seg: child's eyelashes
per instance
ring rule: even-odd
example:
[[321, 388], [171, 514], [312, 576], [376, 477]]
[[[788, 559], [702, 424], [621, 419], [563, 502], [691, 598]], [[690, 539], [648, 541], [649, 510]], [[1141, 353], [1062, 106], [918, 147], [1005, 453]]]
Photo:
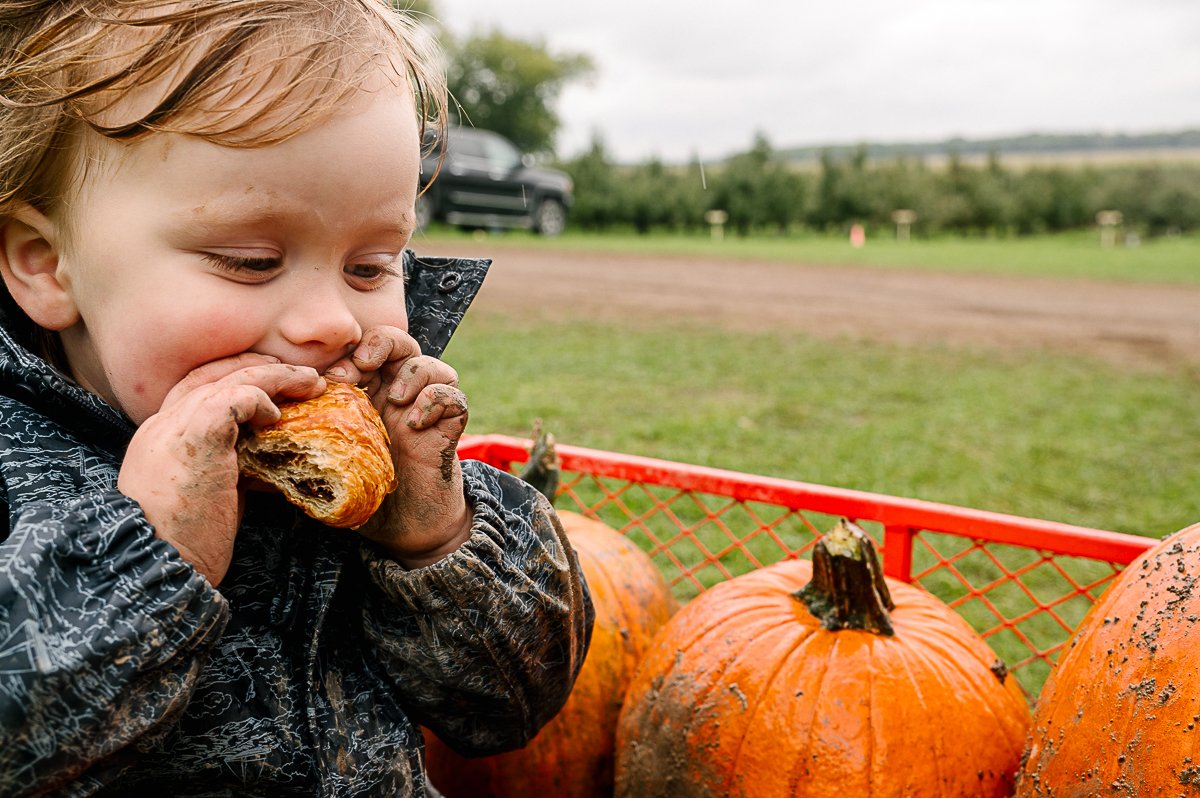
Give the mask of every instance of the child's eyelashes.
[[377, 287], [392, 278], [401, 276], [398, 258], [387, 262], [371, 263], [373, 262], [351, 263], [346, 265], [343, 270], [348, 277], [365, 288]]
[[[265, 282], [283, 270], [285, 265], [282, 257], [266, 255], [239, 255], [217, 252], [202, 252], [202, 256], [206, 262], [217, 270], [253, 282]], [[397, 256], [387, 255], [375, 260], [349, 262], [341, 268], [347, 282], [362, 290], [372, 290], [395, 278], [402, 278], [401, 259]]]
[[239, 256], [221, 253], [207, 252], [203, 255], [206, 261], [220, 270], [237, 274], [259, 276], [263, 276], [276, 270], [283, 264], [279, 258], [266, 256]]

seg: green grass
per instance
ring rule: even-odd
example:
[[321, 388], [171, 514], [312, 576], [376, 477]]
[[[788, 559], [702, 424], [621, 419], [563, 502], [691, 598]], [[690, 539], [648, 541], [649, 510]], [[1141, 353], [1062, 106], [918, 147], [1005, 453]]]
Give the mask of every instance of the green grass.
[[[612, 326], [584, 321], [556, 324], [473, 310], [446, 353], [471, 401], [470, 432], [529, 436], [536, 417], [563, 443], [1007, 513], [1158, 538], [1200, 520], [1200, 371], [1190, 368], [1131, 371], [1103, 361], [1043, 352], [994, 353], [948, 347], [917, 347], [777, 334], [739, 334], [667, 323]], [[1031, 695], [1038, 693], [1050, 667], [1029, 654], [1061, 645], [1091, 603], [1081, 596], [1057, 603], [1074, 588], [1029, 548], [997, 546], [956, 559], [956, 568], [977, 590], [987, 586], [986, 602], [972, 596], [949, 570], [935, 570], [921, 583], [946, 601], [962, 601], [956, 609], [981, 632], [995, 629], [998, 619], [1031, 615], [1016, 632], [999, 628], [988, 641], [1008, 664]], [[1061, 557], [1056, 563], [1097, 596], [1113, 569], [1105, 563]], [[811, 544], [811, 530], [788, 517], [776, 529], [791, 550]], [[921, 537], [945, 559], [965, 550], [963, 538], [926, 534]], [[704, 553], [687, 541], [670, 548], [686, 569], [704, 563]], [[748, 549], [764, 564], [783, 556], [774, 542], [760, 537]], [[724, 532], [709, 524], [695, 536], [712, 551], [729, 544]], [[634, 513], [653, 512], [650, 496], [631, 492], [621, 499]], [[992, 556], [1012, 570], [1028, 565], [1019, 585], [1002, 582]], [[938, 564], [929, 547], [913, 549], [916, 572]], [[754, 566], [736, 551], [721, 562], [735, 575]], [[1056, 607], [1061, 623], [1035, 607], [1025, 589]], [[707, 587], [724, 576], [710, 564], [695, 575]], [[681, 573], [671, 558], [659, 554], [655, 562], [673, 580]], [[704, 515], [697, 507], [671, 506], [688, 523]], [[675, 585], [681, 600], [695, 595], [697, 587], [685, 580]], [[809, 517], [816, 529], [827, 529], [832, 519]], [[752, 507], [752, 511], [771, 519], [771, 507]], [[634, 540], [649, 548], [645, 535], [635, 531]], [[660, 530], [669, 523], [660, 515], [654, 519]]]
[[[525, 232], [513, 231], [486, 236], [490, 247], [535, 246], [571, 251], [664, 254], [772, 260], [837, 265], [858, 265], [885, 268], [907, 268], [1030, 276], [1084, 278], [1193, 284], [1200, 283], [1200, 236], [1186, 236], [1145, 240], [1138, 246], [1101, 247], [1098, 232], [1012, 238], [943, 238], [898, 242], [890, 231], [877, 231], [860, 250], [850, 247], [845, 237], [799, 233], [787, 236], [758, 236], [742, 239], [732, 235], [715, 242], [708, 234], [654, 234], [642, 237], [631, 233], [595, 234], [573, 231], [549, 242]], [[446, 242], [470, 240], [471, 234], [438, 227], [420, 240]]]
[[580, 323], [547, 327], [490, 315], [468, 318], [447, 353], [472, 401], [470, 431], [528, 435], [532, 419], [541, 417], [560, 442], [984, 509], [1157, 537], [1200, 519], [1200, 377], [1195, 373], [1129, 373], [1106, 363], [1048, 354], [1003, 355], [770, 335], [739, 335], [689, 328], [627, 329]]

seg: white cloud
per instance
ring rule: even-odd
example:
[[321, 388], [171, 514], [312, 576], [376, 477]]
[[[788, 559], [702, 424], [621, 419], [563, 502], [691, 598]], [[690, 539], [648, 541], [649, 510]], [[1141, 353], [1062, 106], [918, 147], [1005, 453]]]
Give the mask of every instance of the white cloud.
[[1141, 131], [1200, 126], [1200, 3], [1184, 0], [913, 0], [906, 4], [875, 0], [835, 3], [810, 0], [746, 0], [711, 10], [693, 0], [625, 0], [576, 6], [557, 0], [439, 0], [440, 17], [456, 34], [496, 27], [511, 35], [542, 40], [554, 51], [588, 52], [599, 67], [595, 81], [568, 87], [559, 105], [564, 121], [558, 149], [568, 155], [583, 149], [598, 130], [615, 156], [626, 160], [722, 156], [747, 147], [757, 130], [777, 145], [997, 135], [1033, 131]]

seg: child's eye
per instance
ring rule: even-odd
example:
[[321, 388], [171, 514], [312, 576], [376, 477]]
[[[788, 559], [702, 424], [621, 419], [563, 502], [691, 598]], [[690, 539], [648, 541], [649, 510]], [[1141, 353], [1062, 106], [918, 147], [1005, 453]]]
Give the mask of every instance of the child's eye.
[[399, 274], [398, 269], [395, 262], [383, 263], [371, 263], [351, 263], [344, 267], [345, 273], [358, 284], [368, 288], [377, 287], [389, 279]]
[[281, 264], [281, 260], [274, 257], [251, 257], [237, 256], [219, 253], [204, 253], [204, 259], [221, 270], [237, 273], [260, 275], [277, 269]]

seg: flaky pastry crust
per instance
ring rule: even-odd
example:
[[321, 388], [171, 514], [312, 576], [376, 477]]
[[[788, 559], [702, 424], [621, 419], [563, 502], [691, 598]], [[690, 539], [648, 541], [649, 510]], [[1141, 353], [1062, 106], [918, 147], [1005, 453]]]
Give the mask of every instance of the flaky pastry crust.
[[341, 528], [356, 528], [369, 520], [396, 483], [387, 430], [366, 393], [356, 386], [329, 381], [327, 391], [315, 399], [280, 404], [281, 418], [272, 425], [244, 431], [237, 445], [239, 469], [243, 475], [259, 479], [278, 488], [286, 498], [312, 517], [328, 525]]

